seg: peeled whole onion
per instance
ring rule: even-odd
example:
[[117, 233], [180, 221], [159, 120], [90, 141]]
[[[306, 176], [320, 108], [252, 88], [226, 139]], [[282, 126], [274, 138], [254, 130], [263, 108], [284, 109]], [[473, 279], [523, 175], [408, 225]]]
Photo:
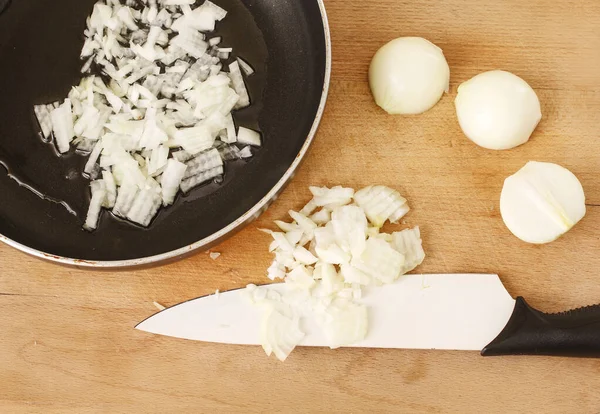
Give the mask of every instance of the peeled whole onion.
[[369, 71], [369, 79], [371, 90], [377, 104], [390, 114], [419, 114], [431, 109], [449, 89], [450, 69], [441, 49], [427, 40], [419, 37], [402, 37], [391, 41], [379, 49], [372, 60]]
[[459, 86], [455, 104], [459, 122], [463, 131], [468, 138], [481, 147], [494, 150], [502, 150], [514, 148], [527, 142], [542, 118], [540, 103], [535, 91], [524, 80], [509, 72], [497, 70], [482, 73]]

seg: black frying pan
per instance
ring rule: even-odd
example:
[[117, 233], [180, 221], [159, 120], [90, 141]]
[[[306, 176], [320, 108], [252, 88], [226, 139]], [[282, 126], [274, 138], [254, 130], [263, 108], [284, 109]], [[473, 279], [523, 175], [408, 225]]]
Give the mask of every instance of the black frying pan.
[[259, 128], [263, 133], [264, 145], [250, 161], [229, 166], [223, 183], [204, 186], [179, 199], [174, 206], [161, 211], [148, 230], [116, 219], [109, 212], [103, 212], [98, 230], [91, 234], [81, 229], [89, 201], [89, 182], [80, 175], [86, 159], [72, 152], [58, 160], [50, 145], [42, 143], [32, 111], [33, 105], [64, 99], [71, 86], [78, 83], [81, 62], [78, 57], [82, 44], [86, 18], [96, 0], [15, 0], [2, 12], [7, 0], [0, 0], [0, 161], [8, 165], [13, 175], [51, 198], [64, 201], [77, 212], [78, 217], [72, 216], [64, 206], [41, 198], [11, 179], [0, 165], [0, 239], [29, 253], [64, 263], [103, 267], [115, 267], [146, 264], [179, 257], [191, 251], [209, 247], [261, 213], [292, 176], [311, 142], [321, 116], [328, 89], [330, 62], [329, 36], [322, 0], [212, 0], [230, 12], [217, 30], [227, 44], [258, 70], [247, 82], [253, 103], [251, 107], [234, 115], [238, 125]]

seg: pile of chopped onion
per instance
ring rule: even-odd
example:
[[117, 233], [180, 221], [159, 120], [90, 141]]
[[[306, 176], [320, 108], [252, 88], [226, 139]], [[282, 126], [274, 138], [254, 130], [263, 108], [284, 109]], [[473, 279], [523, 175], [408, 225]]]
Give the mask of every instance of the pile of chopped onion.
[[115, 215], [143, 226], [148, 226], [161, 207], [173, 204], [179, 191], [185, 193], [202, 184], [221, 178], [225, 171], [225, 162], [253, 157], [251, 146], [261, 146], [260, 133], [244, 128], [236, 128], [231, 112], [251, 105], [243, 74], [250, 76], [254, 71], [244, 59], [236, 58], [225, 68], [233, 49], [219, 47], [222, 38], [209, 35], [228, 12], [208, 0], [197, 6], [195, 0], [107, 0], [96, 3], [87, 21], [86, 38], [81, 54], [84, 64], [81, 72], [86, 75], [63, 102], [35, 106], [34, 111], [39, 122], [42, 136], [48, 141], [53, 140], [61, 155], [73, 149], [89, 157], [84, 172], [91, 180], [91, 200], [85, 226], [89, 230], [96, 229], [102, 209], [110, 209]]
[[266, 286], [249, 285], [245, 292], [250, 301], [265, 310], [261, 333], [262, 346], [268, 355], [275, 354], [282, 362], [304, 338], [300, 323], [303, 317], [315, 318], [332, 348], [351, 345], [364, 339], [368, 331], [368, 309], [360, 302], [363, 287], [394, 283], [401, 276], [411, 271], [423, 262], [425, 255], [418, 227], [389, 234], [380, 232], [382, 226], [388, 221], [396, 223], [409, 212], [407, 201], [396, 190], [382, 186], [371, 186], [358, 191], [342, 187], [326, 188], [310, 187], [313, 198], [300, 212], [290, 211], [292, 222], [275, 221], [279, 231], [263, 230], [274, 238], [269, 250], [276, 256], [266, 275], [272, 280], [282, 280], [291, 287], [287, 294], [282, 294]]

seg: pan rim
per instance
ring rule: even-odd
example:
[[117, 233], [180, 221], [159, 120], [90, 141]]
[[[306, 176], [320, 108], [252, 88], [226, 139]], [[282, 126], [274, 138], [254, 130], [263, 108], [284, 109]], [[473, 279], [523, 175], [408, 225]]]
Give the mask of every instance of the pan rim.
[[314, 121], [303, 145], [294, 161], [281, 178], [265, 197], [264, 197], [243, 215], [227, 226], [205, 238], [184, 247], [164, 253], [143, 258], [109, 261], [84, 260], [55, 255], [25, 245], [0, 234], [0, 241], [16, 249], [35, 257], [60, 264], [85, 268], [110, 269], [128, 268], [154, 265], [179, 259], [207, 248], [239, 230], [247, 224], [260, 216], [276, 198], [294, 176], [313, 142], [322, 118], [328, 97], [331, 77], [332, 61], [332, 49], [330, 28], [327, 14], [323, 0], [316, 0], [320, 11], [324, 32], [326, 57], [324, 78], [321, 98]]

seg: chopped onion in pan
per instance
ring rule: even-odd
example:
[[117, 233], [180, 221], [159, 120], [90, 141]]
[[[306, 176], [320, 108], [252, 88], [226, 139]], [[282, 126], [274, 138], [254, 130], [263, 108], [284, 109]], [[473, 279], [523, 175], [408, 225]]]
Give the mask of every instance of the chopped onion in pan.
[[106, 195], [104, 199], [103, 207], [109, 208], [113, 208], [116, 202], [117, 188], [115, 180], [110, 170], [103, 170], [102, 175], [106, 192]]
[[51, 112], [55, 109], [55, 105], [49, 104], [51, 105], [34, 105], [34, 112], [35, 114], [41, 129], [42, 135], [45, 140], [50, 139], [53, 130], [53, 126], [51, 118]]
[[73, 87], [64, 101], [45, 105], [34, 105], [34, 111], [44, 141], [53, 140], [60, 154], [66, 153], [73, 147], [89, 156], [83, 172], [91, 179], [92, 196], [85, 225], [86, 230], [95, 230], [103, 207], [111, 210], [118, 216], [143, 226], [148, 226], [162, 205], [172, 205], [179, 192], [185, 193], [198, 186], [213, 180], [221, 182], [227, 163], [252, 157], [251, 146], [261, 146], [260, 133], [241, 127], [237, 130], [231, 111], [249, 106], [251, 101], [243, 78], [254, 72], [249, 63], [237, 56], [232, 57], [233, 63], [226, 68], [224, 60], [230, 58], [233, 48], [220, 46], [222, 38], [210, 34], [227, 15], [227, 11], [210, 1], [197, 2], [192, 0], [101, 0], [95, 6], [87, 21], [85, 39], [81, 53], [83, 79]]
[[248, 146], [247, 146], [243, 148], [239, 153], [240, 158], [243, 159], [251, 158], [253, 155], [251, 148]]
[[171, 205], [174, 201], [187, 169], [187, 165], [174, 159], [169, 159], [165, 169], [161, 177], [161, 182], [163, 202], [165, 206]]
[[239, 63], [236, 61], [229, 65], [230, 72], [229, 75], [231, 79], [233, 88], [238, 95], [239, 95], [239, 99], [236, 105], [237, 109], [246, 107], [250, 105], [250, 100], [244, 81], [243, 77], [241, 72]]
[[259, 133], [255, 131], [248, 129], [249, 128], [240, 127], [238, 131], [237, 141], [241, 144], [245, 144], [255, 146], [261, 146], [261, 137]]
[[126, 218], [128, 213], [132, 206], [134, 202], [139, 191], [138, 186], [131, 181], [127, 180], [120, 185], [115, 205], [113, 209], [113, 213], [119, 217]]
[[61, 154], [69, 151], [70, 147], [70, 143], [74, 137], [74, 130], [73, 119], [71, 109], [71, 103], [69, 99], [66, 99], [63, 104], [56, 108], [51, 113], [51, 121], [53, 126], [53, 130], [56, 141], [57, 148]]
[[183, 180], [180, 186], [181, 190], [185, 193], [187, 193], [194, 188], [224, 174], [224, 170], [223, 166], [219, 166], [212, 169], [203, 172], [189, 178]]
[[162, 203], [162, 199], [158, 183], [149, 178], [146, 187], [140, 190], [137, 194], [127, 214], [127, 219], [143, 226], [148, 226], [158, 211]]
[[243, 73], [247, 76], [253, 75], [255, 71], [254, 70], [251, 66], [250, 64], [249, 64], [243, 59], [239, 57], [238, 56], [237, 61]]
[[105, 201], [106, 195], [107, 193], [104, 181], [103, 180], [99, 180], [91, 183], [91, 187], [92, 197], [86, 220], [84, 227], [88, 230], [96, 229], [102, 207]]

